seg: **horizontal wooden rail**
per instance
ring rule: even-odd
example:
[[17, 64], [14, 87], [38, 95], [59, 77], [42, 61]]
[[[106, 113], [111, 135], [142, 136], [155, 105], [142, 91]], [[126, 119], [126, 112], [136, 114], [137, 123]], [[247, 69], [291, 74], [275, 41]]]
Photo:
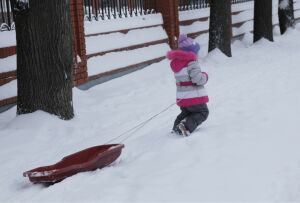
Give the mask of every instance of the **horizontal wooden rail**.
[[0, 58], [5, 58], [9, 56], [15, 55], [17, 52], [17, 47], [15, 46], [12, 46], [8, 47], [1, 47], [0, 50]]

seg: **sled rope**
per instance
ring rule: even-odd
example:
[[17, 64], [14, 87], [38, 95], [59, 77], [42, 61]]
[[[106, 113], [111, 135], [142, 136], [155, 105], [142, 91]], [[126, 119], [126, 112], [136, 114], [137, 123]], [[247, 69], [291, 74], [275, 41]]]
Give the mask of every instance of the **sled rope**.
[[[142, 128], [149, 122], [155, 118], [169, 109], [180, 101], [180, 100], [178, 101], [174, 103], [173, 103], [166, 108], [164, 109], [160, 112], [154, 115], [148, 119], [142, 122], [128, 130], [116, 137], [112, 139], [105, 143], [106, 144], [112, 143], [111, 142], [116, 140], [121, 137], [122, 137], [128, 133], [130, 134], [129, 135], [125, 137], [125, 138], [121, 140], [121, 143], [128, 139], [132, 136], [135, 134], [133, 133], [135, 133]], [[130, 131], [132, 133], [129, 133]]]

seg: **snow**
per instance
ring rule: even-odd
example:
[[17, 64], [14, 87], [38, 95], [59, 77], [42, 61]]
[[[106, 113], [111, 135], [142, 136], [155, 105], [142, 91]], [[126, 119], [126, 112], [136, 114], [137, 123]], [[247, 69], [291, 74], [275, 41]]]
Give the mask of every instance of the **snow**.
[[107, 149], [109, 150], [113, 150], [120, 147], [122, 145], [115, 145], [117, 146], [112, 146]]
[[184, 33], [187, 34], [197, 32], [204, 31], [209, 29], [209, 21], [199, 22], [201, 21], [197, 21], [195, 22], [190, 25], [184, 26], [180, 26], [180, 33]]
[[164, 29], [160, 26], [156, 27], [146, 28], [141, 29], [133, 30], [131, 30], [126, 34], [118, 33], [120, 32], [101, 35], [89, 37], [86, 37], [86, 50], [88, 55], [91, 54], [121, 48], [136, 45], [150, 42], [165, 39], [169, 38], [168, 37]]
[[[300, 29], [298, 23], [295, 29], [289, 29], [283, 36], [275, 34], [273, 43], [263, 39], [252, 45], [252, 35], [248, 32], [242, 41], [236, 40], [232, 46], [233, 57], [227, 58], [217, 49], [207, 55], [207, 34], [196, 39], [201, 45], [201, 49], [199, 61], [203, 70], [209, 73], [209, 80], [206, 87], [210, 98], [209, 106], [210, 112], [209, 119], [189, 137], [185, 138], [170, 133], [174, 120], [180, 109], [174, 105], [127, 139], [121, 157], [109, 167], [99, 170], [77, 174], [61, 182], [48, 187], [30, 182], [22, 176], [23, 172], [36, 167], [53, 164], [65, 156], [89, 147], [103, 144], [166, 108], [175, 102], [175, 82], [167, 60], [153, 64], [146, 68], [102, 84], [85, 91], [74, 88], [73, 97], [76, 117], [70, 121], [65, 121], [41, 111], [16, 117], [16, 106], [0, 115], [0, 192], [0, 202], [133, 202], [244, 201], [300, 201], [300, 164], [299, 149], [300, 137], [299, 132], [300, 96], [299, 92], [300, 80], [300, 51]], [[119, 138], [114, 143], [121, 142]]]
[[300, 1], [296, 1], [295, 3], [294, 1], [294, 9], [297, 10], [295, 9], [300, 9]]
[[190, 20], [198, 18], [208, 17], [210, 13], [210, 8], [200, 8], [202, 9], [198, 9], [183, 11], [179, 11], [179, 21], [183, 21]]
[[[37, 177], [48, 176], [55, 172], [57, 170], [52, 170], [50, 171], [38, 172], [34, 172], [29, 175], [32, 177]], [[24, 174], [27, 176], [28, 176], [28, 174]]]
[[300, 19], [300, 1], [298, 1], [294, 3], [294, 17]]
[[232, 28], [232, 32], [233, 36], [239, 36], [237, 35], [243, 34], [249, 32], [253, 30], [253, 22], [254, 24], [253, 20], [249, 21], [248, 21], [243, 24], [241, 24], [243, 25], [237, 28], [235, 27]]
[[162, 44], [154, 45], [137, 49], [127, 51], [115, 52], [109, 53], [102, 56], [98, 56], [90, 58], [87, 62], [88, 70], [88, 74], [89, 76], [98, 74], [121, 68], [140, 63], [157, 58], [165, 56], [165, 53], [170, 50], [170, 48], [168, 44], [164, 43]]
[[0, 101], [5, 99], [17, 96], [17, 81], [15, 80], [12, 81], [4, 85], [0, 86]]
[[81, 59], [79, 55], [77, 55], [77, 62], [80, 63], [81, 61]]
[[[184, 21], [189, 20], [206, 17], [209, 17], [210, 9], [211, 8], [200, 8], [202, 9], [198, 9], [186, 11], [179, 11], [179, 21]], [[179, 27], [180, 33], [188, 34], [197, 32], [204, 31], [209, 29], [209, 20], [205, 21], [198, 21], [191, 23], [193, 24], [182, 26], [184, 25], [180, 25]]]
[[[232, 4], [232, 12], [234, 12], [242, 10], [253, 10], [254, 8], [254, 1], [251, 1], [247, 2], [235, 4]], [[273, 0], [274, 3], [275, 0]]]
[[274, 15], [278, 13], [278, 5], [279, 1], [275, 0], [272, 0], [272, 12], [273, 10], [272, 14]]
[[148, 26], [161, 25], [163, 24], [162, 16], [159, 12], [158, 14], [152, 14], [141, 16], [136, 16], [124, 18], [114, 19], [110, 19], [95, 21], [85, 21], [84, 23], [85, 33], [86, 35], [91, 34], [108, 32], [122, 30]]
[[[16, 35], [15, 30], [11, 30], [13, 31], [5, 31], [1, 32], [0, 30], [0, 48], [14, 46], [16, 46]], [[3, 39], [5, 40], [2, 40]]]
[[17, 59], [16, 55], [14, 55], [4, 58], [0, 58], [0, 73], [12, 71], [16, 70], [17, 64]]
[[247, 21], [255, 19], [254, 18], [254, 14], [253, 10], [247, 10], [243, 11], [240, 13], [236, 15], [232, 15], [232, 22], [233, 24]]
[[273, 25], [275, 25], [279, 24], [279, 19], [277, 15], [273, 15], [272, 17], [272, 21]]
[[294, 13], [294, 17], [300, 19], [300, 10], [296, 11]]
[[279, 5], [279, 8], [282, 10], [288, 9], [289, 4], [289, 0], [282, 0]]

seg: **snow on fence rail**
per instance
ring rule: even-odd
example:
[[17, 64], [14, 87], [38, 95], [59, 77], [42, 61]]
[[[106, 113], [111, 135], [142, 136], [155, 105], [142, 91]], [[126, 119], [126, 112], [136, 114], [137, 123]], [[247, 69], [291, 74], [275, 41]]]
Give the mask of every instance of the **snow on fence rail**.
[[[209, 20], [210, 8], [202, 8], [200, 9], [196, 9], [184, 11], [179, 11], [179, 25], [180, 33], [184, 33], [191, 37], [195, 38], [201, 34], [208, 33], [209, 27]], [[250, 0], [251, 1], [244, 1], [244, 3], [232, 4], [232, 37], [235, 38], [243, 36], [245, 34], [253, 31], [253, 25], [254, 11], [253, 13], [254, 5], [254, 1]], [[273, 0], [273, 20], [272, 18], [273, 25], [278, 25], [279, 20], [278, 17], [278, 0]], [[294, 13], [295, 19], [300, 20], [300, 0], [296, 0], [294, 3]]]
[[89, 80], [96, 79], [108, 75], [122, 72], [139, 67], [143, 65], [152, 63], [160, 60], [164, 58], [165, 54], [170, 48], [168, 45], [168, 36], [166, 32], [163, 28], [163, 19], [162, 14], [158, 13], [145, 16], [138, 16], [134, 18], [111, 19], [108, 25], [107, 21], [89, 22], [85, 22], [85, 31], [86, 35], [85, 39], [86, 43], [87, 65], [87, 69]]
[[[188, 36], [194, 38], [209, 31], [209, 22], [210, 8], [201, 8], [201, 11], [197, 9], [185, 11], [179, 11], [179, 25], [180, 33], [188, 34]], [[245, 3], [237, 3], [232, 5], [232, 38], [238, 37], [242, 34], [248, 33], [251, 29], [251, 22], [253, 28], [253, 17], [254, 1], [250, 0], [242, 1]]]

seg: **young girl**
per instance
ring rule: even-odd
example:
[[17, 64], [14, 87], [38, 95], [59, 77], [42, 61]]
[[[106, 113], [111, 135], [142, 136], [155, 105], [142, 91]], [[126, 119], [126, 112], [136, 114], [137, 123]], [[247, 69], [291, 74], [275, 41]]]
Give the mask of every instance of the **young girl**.
[[174, 123], [173, 130], [176, 133], [181, 135], [188, 136], [204, 121], [208, 118], [209, 111], [206, 103], [210, 100], [209, 99], [204, 87], [208, 80], [208, 76], [207, 73], [201, 71], [200, 65], [197, 60], [197, 54], [200, 49], [200, 45], [194, 42], [193, 39], [187, 37], [187, 35], [180, 35], [178, 44], [179, 50], [171, 51], [167, 52], [167, 58], [171, 61], [170, 65], [173, 72], [176, 80], [177, 92], [177, 105], [181, 108], [181, 113], [177, 117]]

